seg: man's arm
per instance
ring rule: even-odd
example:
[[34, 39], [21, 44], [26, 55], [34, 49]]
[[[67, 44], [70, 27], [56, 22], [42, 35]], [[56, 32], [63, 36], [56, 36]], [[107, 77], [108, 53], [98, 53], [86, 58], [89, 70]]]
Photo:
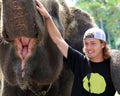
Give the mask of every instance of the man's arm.
[[53, 41], [57, 46], [64, 56], [67, 58], [67, 54], [69, 45], [68, 45], [62, 37], [61, 34], [56, 26], [53, 21], [50, 15], [42, 4], [39, 0], [36, 0], [37, 6], [37, 8], [40, 13], [45, 19], [46, 24], [48, 32], [50, 36]]

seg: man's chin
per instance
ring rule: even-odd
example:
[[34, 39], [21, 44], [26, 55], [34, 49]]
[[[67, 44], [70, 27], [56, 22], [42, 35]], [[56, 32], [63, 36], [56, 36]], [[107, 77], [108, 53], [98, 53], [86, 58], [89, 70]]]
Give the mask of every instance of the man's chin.
[[90, 60], [94, 58], [95, 57], [91, 55], [87, 55], [87, 56]]

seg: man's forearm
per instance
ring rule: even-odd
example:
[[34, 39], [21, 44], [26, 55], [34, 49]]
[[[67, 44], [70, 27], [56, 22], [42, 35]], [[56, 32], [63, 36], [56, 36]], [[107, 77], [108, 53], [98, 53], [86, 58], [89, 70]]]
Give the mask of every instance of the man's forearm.
[[68, 47], [68, 45], [62, 37], [61, 34], [54, 23], [51, 17], [50, 18], [46, 18], [46, 21], [45, 19], [48, 31], [49, 34], [53, 41], [57, 46], [64, 56], [67, 57]]
[[56, 45], [59, 39], [60, 40], [62, 38], [61, 34], [54, 23], [50, 15], [47, 19], [46, 17], [45, 20], [48, 32], [51, 38]]

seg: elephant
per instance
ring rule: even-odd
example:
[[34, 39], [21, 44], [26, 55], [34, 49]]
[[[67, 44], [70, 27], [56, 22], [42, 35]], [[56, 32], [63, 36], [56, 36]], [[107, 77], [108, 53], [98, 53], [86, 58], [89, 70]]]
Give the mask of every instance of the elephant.
[[114, 86], [115, 86], [115, 88], [118, 92], [120, 95], [120, 82], [119, 84], [120, 77], [119, 72], [120, 74], [120, 51], [118, 50], [112, 49], [111, 58], [111, 67], [110, 65], [111, 69], [111, 74]]
[[[2, 96], [71, 96], [71, 93], [73, 81], [74, 76], [70, 69], [67, 65], [63, 60], [63, 56], [59, 50], [56, 46], [52, 41], [48, 34], [44, 20], [44, 17], [41, 16], [37, 10], [35, 0], [3, 0], [2, 3], [2, 26], [2, 30], [0, 34], [0, 66], [2, 74]], [[46, 8], [50, 14], [59, 31], [60, 31], [63, 37], [68, 44], [77, 50], [81, 52], [82, 52], [83, 43], [82, 42], [83, 36], [85, 31], [90, 28], [93, 27], [97, 26], [92, 17], [87, 13], [82, 10], [73, 7], [69, 7], [64, 0], [40, 0]], [[118, 82], [114, 77], [114, 67], [113, 63], [111, 63], [111, 67], [113, 75], [113, 82], [118, 83]], [[119, 91], [120, 90], [119, 85], [115, 85], [117, 91]], [[118, 67], [115, 69], [119, 70], [120, 65], [118, 61]], [[115, 65], [117, 61], [115, 59], [114, 63]], [[111, 54], [116, 54], [115, 51]], [[120, 53], [116, 55], [118, 57]], [[114, 57], [114, 55], [110, 56]], [[111, 58], [111, 62], [113, 61]]]

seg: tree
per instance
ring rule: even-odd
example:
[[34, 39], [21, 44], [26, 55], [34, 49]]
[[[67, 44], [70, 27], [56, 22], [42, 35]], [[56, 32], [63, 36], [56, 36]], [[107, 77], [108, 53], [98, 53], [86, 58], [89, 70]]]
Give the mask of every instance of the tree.
[[86, 11], [93, 16], [98, 26], [103, 29], [106, 33], [107, 37], [107, 41], [108, 43], [111, 47], [112, 48], [120, 49], [120, 0], [79, 0], [76, 4], [75, 6], [81, 9]]

